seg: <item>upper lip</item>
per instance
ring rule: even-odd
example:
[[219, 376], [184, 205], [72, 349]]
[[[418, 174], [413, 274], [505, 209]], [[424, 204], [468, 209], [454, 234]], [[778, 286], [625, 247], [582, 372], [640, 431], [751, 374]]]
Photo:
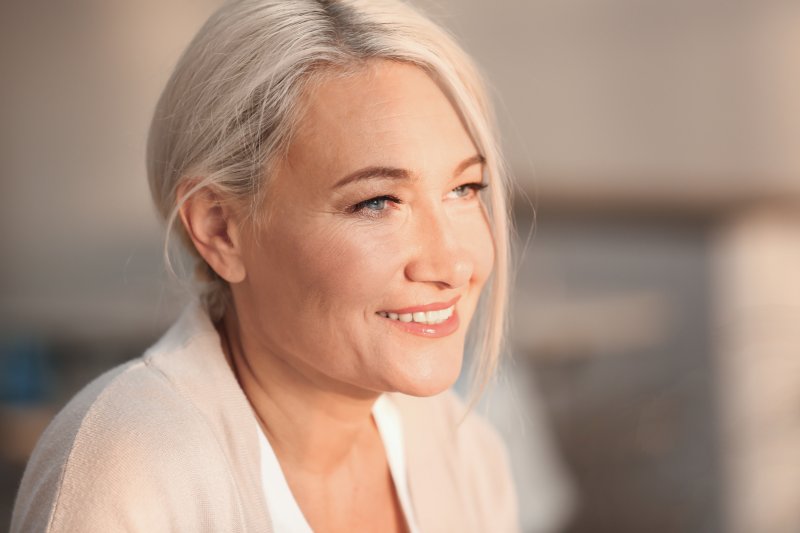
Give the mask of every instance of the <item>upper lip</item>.
[[401, 314], [406, 314], [418, 312], [435, 311], [446, 309], [455, 305], [461, 296], [459, 295], [446, 302], [436, 302], [422, 305], [390, 310], [383, 310], [383, 312]]

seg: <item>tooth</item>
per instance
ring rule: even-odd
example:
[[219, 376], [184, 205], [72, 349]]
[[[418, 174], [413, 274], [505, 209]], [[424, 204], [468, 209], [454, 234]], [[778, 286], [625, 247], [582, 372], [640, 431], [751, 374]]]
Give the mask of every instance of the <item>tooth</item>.
[[455, 307], [452, 306], [448, 308], [436, 311], [419, 312], [399, 314], [397, 313], [381, 311], [379, 314], [384, 317], [394, 320], [398, 320], [402, 322], [415, 322], [425, 324], [439, 324], [450, 318], [454, 314]]

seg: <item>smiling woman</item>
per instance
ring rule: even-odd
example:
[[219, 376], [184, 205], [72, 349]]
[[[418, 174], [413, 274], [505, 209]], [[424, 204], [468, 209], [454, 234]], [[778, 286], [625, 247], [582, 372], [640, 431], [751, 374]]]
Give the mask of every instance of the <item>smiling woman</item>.
[[490, 377], [499, 353], [504, 309], [508, 243], [503, 173], [484, 93], [472, 63], [443, 31], [401, 2], [376, 0], [294, 1], [246, 0], [228, 3], [209, 20], [184, 54], [158, 105], [150, 134], [149, 167], [152, 194], [170, 230], [176, 230], [195, 257], [205, 280], [198, 304], [190, 307], [166, 336], [143, 356], [97, 379], [72, 401], [45, 432], [29, 464], [16, 505], [11, 531], [516, 531], [516, 504], [503, 446], [493, 431], [447, 392], [460, 373], [469, 328], [477, 336], [476, 394]]
[[[214, 202], [185, 202], [183, 216], [196, 247], [209, 264], [229, 282], [237, 319], [224, 322], [230, 338], [241, 345], [241, 353], [265, 353], [251, 365], [266, 365], [273, 356], [296, 367], [299, 362], [315, 388], [331, 380], [359, 391], [396, 391], [416, 395], [432, 395], [449, 387], [459, 375], [467, 327], [458, 327], [462, 316], [468, 324], [493, 264], [493, 243], [482, 204], [472, 187], [481, 185], [482, 171], [475, 147], [450, 103], [429, 76], [417, 67], [402, 63], [373, 60], [351, 75], [327, 80], [306, 95], [305, 110], [283, 163], [276, 166], [263, 209], [270, 214], [268, 221], [239, 241], [259, 243], [254, 247], [220, 239], [224, 246], [215, 245], [212, 232], [200, 234], [198, 227], [222, 231], [225, 221], [191, 223], [192, 217], [226, 216], [213, 212]], [[426, 314], [450, 308], [454, 311], [446, 322], [430, 324]], [[380, 314], [396, 313], [401, 320], [390, 322]], [[291, 313], [269, 313], [270, 309], [291, 309]], [[374, 170], [392, 168], [391, 175]], [[264, 374], [276, 375], [273, 367]]]

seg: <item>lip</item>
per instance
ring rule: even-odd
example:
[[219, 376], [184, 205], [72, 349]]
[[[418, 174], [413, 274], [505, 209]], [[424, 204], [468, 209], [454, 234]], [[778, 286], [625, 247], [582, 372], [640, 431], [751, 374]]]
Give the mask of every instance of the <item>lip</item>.
[[[391, 326], [398, 328], [402, 331], [419, 336], [430, 338], [439, 338], [449, 336], [458, 330], [460, 325], [458, 310], [455, 308], [453, 314], [446, 320], [438, 324], [425, 324], [414, 322], [405, 322], [384, 317], [377, 315], [383, 320], [389, 322]], [[461, 297], [457, 296], [448, 302], [438, 302], [419, 306], [403, 308], [397, 310], [385, 311], [399, 314], [430, 311], [437, 311], [453, 306]]]
[[418, 306], [402, 308], [403, 309], [391, 310], [388, 309], [380, 311], [390, 313], [405, 314], [417, 312], [436, 311], [445, 309], [455, 305], [459, 300], [461, 296], [459, 295], [446, 302], [437, 302]]

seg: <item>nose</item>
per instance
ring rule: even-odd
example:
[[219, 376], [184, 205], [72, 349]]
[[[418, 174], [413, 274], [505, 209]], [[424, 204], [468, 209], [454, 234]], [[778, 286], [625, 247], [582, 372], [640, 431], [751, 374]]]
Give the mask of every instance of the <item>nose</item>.
[[411, 234], [412, 242], [410, 248], [413, 252], [405, 267], [405, 275], [408, 280], [433, 284], [441, 288], [457, 288], [467, 284], [473, 275], [474, 265], [466, 243], [467, 236], [447, 216], [444, 210], [431, 212], [423, 217], [418, 217], [413, 223], [414, 229]]

